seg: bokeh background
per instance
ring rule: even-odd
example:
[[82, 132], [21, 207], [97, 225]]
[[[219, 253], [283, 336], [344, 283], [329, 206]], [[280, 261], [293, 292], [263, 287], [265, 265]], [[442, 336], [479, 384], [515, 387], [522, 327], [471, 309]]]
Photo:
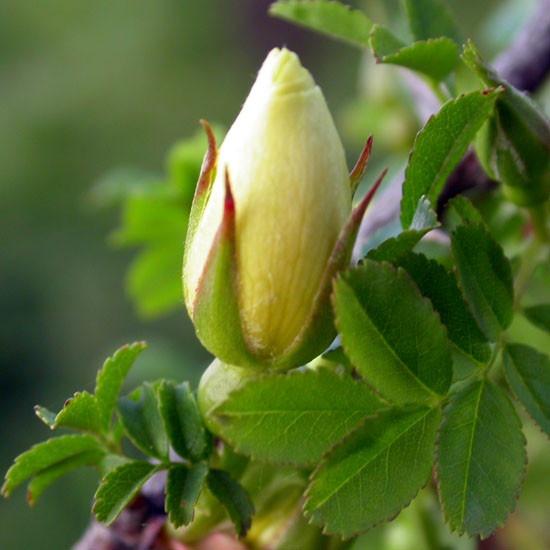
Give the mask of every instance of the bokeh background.
[[[118, 224], [119, 210], [97, 207], [90, 191], [95, 183], [118, 166], [162, 174], [167, 152], [173, 143], [198, 131], [200, 117], [228, 126], [238, 111], [269, 48], [285, 45], [297, 51], [324, 91], [352, 160], [371, 128], [357, 99], [362, 92], [385, 93], [382, 84], [370, 83], [361, 52], [267, 17], [268, 0], [48, 0], [0, 0], [0, 472], [5, 472], [14, 456], [50, 434], [34, 416], [33, 407], [37, 402], [56, 411], [75, 390], [92, 389], [96, 372], [105, 358], [122, 344], [144, 339], [151, 346], [138, 361], [129, 383], [166, 376], [196, 381], [209, 359], [196, 341], [183, 307], [157, 321], [140, 319], [125, 293], [123, 277], [134, 252], [109, 248], [106, 238]], [[69, 549], [88, 524], [95, 477], [92, 471], [74, 474], [51, 487], [32, 511], [27, 507], [22, 488], [7, 501], [0, 501], [0, 549]], [[472, 36], [489, 57], [510, 41], [536, 0], [486, 1], [480, 9], [478, 0], [448, 2], [466, 35]], [[401, 158], [407, 153], [417, 123], [399, 112], [380, 130], [382, 147]], [[369, 1], [367, 14], [389, 17], [398, 10], [398, 1]]]

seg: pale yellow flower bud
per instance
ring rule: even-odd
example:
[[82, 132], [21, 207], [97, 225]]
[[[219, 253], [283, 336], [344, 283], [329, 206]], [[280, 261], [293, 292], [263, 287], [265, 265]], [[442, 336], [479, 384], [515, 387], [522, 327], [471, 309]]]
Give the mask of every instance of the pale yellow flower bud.
[[[208, 321], [195, 322], [195, 306], [202, 292], [211, 292], [212, 285], [204, 281], [205, 267], [219, 243], [219, 232], [226, 214], [228, 193], [234, 217], [235, 289], [243, 339], [249, 353], [259, 364], [275, 364], [299, 345], [298, 341], [305, 329], [330, 306], [327, 292], [321, 305], [316, 300], [332, 253], [351, 212], [351, 187], [343, 148], [321, 90], [295, 54], [284, 48], [272, 50], [266, 59], [240, 113], [230, 129], [218, 153], [214, 180], [197, 223], [188, 236], [184, 272], [184, 293], [187, 306], [201, 338], [201, 324]], [[203, 344], [222, 359], [236, 364], [234, 356], [226, 357], [204, 337]]]

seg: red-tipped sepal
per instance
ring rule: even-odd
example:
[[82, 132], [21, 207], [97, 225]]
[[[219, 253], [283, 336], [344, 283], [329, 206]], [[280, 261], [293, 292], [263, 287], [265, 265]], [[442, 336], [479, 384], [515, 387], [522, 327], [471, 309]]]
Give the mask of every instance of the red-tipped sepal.
[[204, 156], [198, 181], [196, 187], [189, 218], [185, 249], [184, 260], [183, 264], [185, 269], [188, 253], [191, 247], [191, 243], [193, 239], [209, 198], [215, 175], [218, 153], [216, 141], [211, 126], [204, 120], [200, 121], [206, 132], [208, 143], [208, 149]]
[[192, 304], [191, 315], [198, 338], [209, 351], [228, 364], [243, 366], [259, 366], [247, 347], [242, 332], [238, 300], [238, 272], [235, 235], [235, 204], [227, 171], [225, 177], [225, 193], [222, 221], [213, 241], [205, 266], [199, 281], [194, 303]]
[[366, 170], [371, 153], [373, 140], [372, 134], [368, 139], [354, 167], [350, 173], [350, 184], [352, 196], [353, 197], [362, 178]]

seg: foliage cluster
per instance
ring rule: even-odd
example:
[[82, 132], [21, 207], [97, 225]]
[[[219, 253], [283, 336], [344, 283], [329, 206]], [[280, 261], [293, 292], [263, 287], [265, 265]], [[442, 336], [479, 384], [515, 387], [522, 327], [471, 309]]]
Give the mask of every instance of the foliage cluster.
[[[190, 386], [164, 380], [144, 383], [126, 396], [119, 396], [128, 371], [145, 346], [141, 342], [119, 349], [98, 374], [95, 391], [76, 393], [57, 414], [37, 406], [37, 416], [52, 429], [69, 428], [78, 433], [46, 440], [19, 456], [7, 474], [2, 492], [6, 496], [28, 479], [28, 500], [33, 505], [48, 485], [66, 473], [84, 466], [97, 467], [102, 480], [95, 496], [94, 513], [99, 521], [111, 524], [153, 476], [166, 471], [166, 511], [170, 522], [184, 540], [196, 540], [225, 521], [225, 509], [239, 536], [263, 540], [253, 525], [254, 506], [258, 524], [276, 509], [299, 525], [304, 520], [287, 511], [300, 507], [315, 533], [347, 540], [397, 516], [426, 485], [435, 488], [446, 524], [452, 532], [485, 538], [505, 523], [518, 498], [528, 461], [522, 422], [524, 411], [550, 436], [550, 357], [528, 342], [515, 340], [509, 331], [515, 319], [522, 317], [544, 332], [550, 333], [550, 303], [533, 300], [533, 288], [538, 285], [536, 296], [549, 294], [548, 148], [533, 158], [523, 158], [511, 139], [507, 150], [500, 140], [491, 151], [508, 159], [492, 176], [513, 193], [491, 193], [489, 209], [461, 196], [450, 201], [440, 216], [434, 212], [446, 181], [473, 143], [482, 157], [488, 142], [479, 138], [495, 117], [502, 122], [503, 110], [522, 123], [523, 138], [538, 143], [548, 134], [548, 121], [529, 98], [492, 74], [471, 42], [462, 45], [461, 35], [444, 6], [438, 0], [405, 0], [411, 41], [404, 42], [385, 26], [371, 22], [364, 13], [332, 1], [287, 0], [273, 3], [271, 14], [372, 51], [378, 62], [411, 69], [429, 84], [443, 104], [416, 137], [405, 172], [399, 230], [387, 230], [380, 245], [365, 244], [360, 264], [341, 273], [334, 281], [332, 299], [339, 339], [332, 349], [308, 365], [284, 374], [267, 372], [247, 378], [203, 417]], [[180, 303], [181, 243], [203, 150], [201, 138], [194, 138], [173, 151], [169, 181], [103, 188], [103, 193], [124, 193], [123, 227], [114, 235], [119, 244], [143, 246], [131, 269], [128, 283], [133, 297], [147, 314], [161, 314]], [[482, 83], [479, 89], [460, 94], [455, 79], [461, 60]], [[126, 438], [143, 455], [136, 459], [122, 444]], [[303, 527], [301, 533], [287, 533], [304, 543], [312, 532]], [[441, 242], [434, 249], [424, 237], [439, 234]], [[505, 251], [511, 240], [522, 240], [510, 257]], [[509, 179], [508, 166], [527, 177]], [[513, 203], [521, 187], [521, 206]], [[266, 478], [258, 483], [258, 464]]]

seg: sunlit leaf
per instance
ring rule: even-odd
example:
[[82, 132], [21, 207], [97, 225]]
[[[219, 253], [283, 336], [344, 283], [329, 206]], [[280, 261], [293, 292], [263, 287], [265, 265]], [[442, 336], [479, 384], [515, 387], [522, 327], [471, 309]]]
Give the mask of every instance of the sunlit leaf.
[[423, 402], [445, 394], [451, 382], [452, 368], [450, 347], [446, 332], [430, 302], [420, 294], [419, 290], [404, 270], [397, 270], [388, 264], [366, 260], [359, 268], [350, 270], [342, 274], [336, 283], [334, 301], [336, 312], [336, 323], [341, 335], [344, 350], [365, 380], [385, 397], [398, 403]]
[[419, 72], [437, 81], [441, 81], [455, 69], [460, 60], [458, 45], [449, 38], [443, 37], [417, 41], [408, 45], [396, 38], [386, 27], [379, 25], [374, 25], [371, 33], [370, 44], [372, 51], [378, 62], [397, 65]]
[[214, 411], [220, 421], [220, 429], [223, 437], [232, 443], [239, 452], [251, 455], [255, 459], [298, 464], [317, 463], [323, 454], [368, 416], [383, 406], [378, 397], [363, 383], [353, 380], [351, 376], [343, 377], [327, 369], [319, 369], [261, 378], [250, 383], [234, 393]]
[[412, 221], [419, 199], [424, 195], [435, 205], [449, 175], [461, 159], [481, 126], [492, 110], [498, 91], [483, 92], [475, 91], [450, 100], [444, 104], [438, 113], [429, 119], [417, 136], [405, 175], [403, 190], [401, 220], [404, 227], [408, 227]]

